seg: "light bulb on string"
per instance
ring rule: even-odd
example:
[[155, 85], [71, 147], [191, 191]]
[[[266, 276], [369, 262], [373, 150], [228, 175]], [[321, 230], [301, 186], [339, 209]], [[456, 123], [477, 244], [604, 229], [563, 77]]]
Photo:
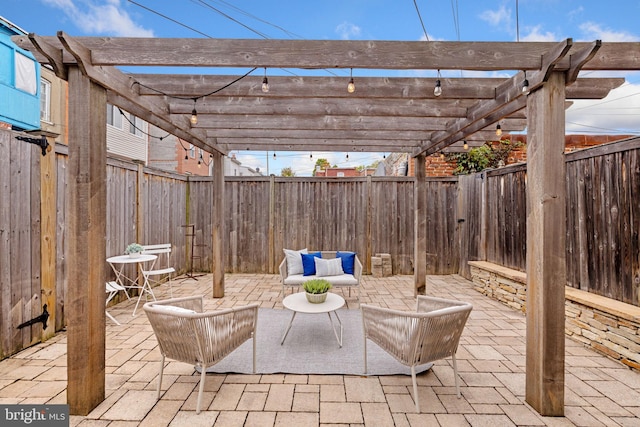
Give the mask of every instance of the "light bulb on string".
[[436, 83], [434, 89], [434, 96], [438, 97], [441, 96], [442, 92], [441, 80], [440, 79], [441, 75], [440, 74], [440, 70], [438, 70], [438, 78], [436, 81]]
[[184, 148], [185, 154], [184, 160], [188, 160], [188, 157], [187, 150], [188, 149]]
[[463, 143], [463, 148], [464, 150], [468, 150], [469, 146], [468, 148], [468, 144], [466, 140], [464, 140]]
[[444, 152], [441, 151], [440, 154], [440, 159], [443, 160], [445, 159], [445, 155]]
[[313, 155], [314, 154], [310, 153], [309, 158], [312, 159], [313, 159]]
[[347, 89], [348, 93], [354, 93], [355, 91], [355, 85], [354, 80], [352, 74], [352, 67], [351, 69], [350, 76], [350, 80], [348, 84]]
[[530, 91], [529, 86], [529, 82], [527, 78], [526, 77], [526, 71], [524, 71], [524, 79], [522, 87], [522, 90], [523, 94], [528, 95]]
[[197, 125], [198, 121], [196, 106], [197, 98], [195, 98], [193, 99], [194, 103], [194, 106], [191, 115], [190, 121], [192, 125]]
[[496, 136], [500, 136], [502, 135], [502, 131], [501, 126], [500, 124], [497, 124], [496, 129]]
[[274, 161], [276, 158], [276, 154], [274, 151], [273, 156]]
[[262, 82], [262, 86], [261, 89], [263, 93], [268, 93], [269, 91], [269, 86], [268, 79], [266, 73], [266, 66], [265, 68], [265, 74]]

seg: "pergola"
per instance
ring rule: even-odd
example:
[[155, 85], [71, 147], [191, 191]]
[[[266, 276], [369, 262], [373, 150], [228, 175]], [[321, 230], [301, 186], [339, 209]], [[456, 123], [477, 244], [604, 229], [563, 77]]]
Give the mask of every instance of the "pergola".
[[[75, 37], [59, 32], [56, 37], [15, 36], [13, 41], [33, 54], [69, 84], [69, 175], [76, 179], [69, 179], [68, 258], [68, 270], [68, 401], [72, 414], [86, 414], [105, 398], [105, 333], [104, 294], [106, 211], [106, 103], [111, 103], [212, 154], [214, 166], [212, 219], [213, 297], [224, 296], [223, 235], [224, 189], [223, 156], [233, 150], [378, 152], [409, 152], [416, 161], [414, 274], [416, 291], [426, 286], [426, 156], [468, 142], [492, 139], [498, 123], [505, 132], [527, 129], [528, 152], [527, 283], [527, 343], [526, 402], [543, 415], [564, 415], [564, 334], [565, 232], [565, 191], [564, 140], [567, 99], [601, 99], [625, 80], [620, 78], [578, 78], [579, 71], [640, 70], [640, 43], [575, 43], [570, 39], [559, 42], [442, 42], [115, 38]], [[261, 91], [263, 72], [256, 72], [218, 91], [238, 77], [212, 74], [124, 74], [117, 66], [239, 68], [267, 70], [277, 68], [315, 70], [352, 69], [357, 91], [347, 94], [347, 77], [268, 77], [271, 89], [267, 94]], [[358, 69], [499, 71], [517, 70], [510, 78], [441, 78], [442, 96], [434, 96], [435, 78], [358, 77]], [[197, 125], [189, 122], [194, 107], [198, 117]], [[522, 93], [523, 80], [528, 80], [530, 93]]]

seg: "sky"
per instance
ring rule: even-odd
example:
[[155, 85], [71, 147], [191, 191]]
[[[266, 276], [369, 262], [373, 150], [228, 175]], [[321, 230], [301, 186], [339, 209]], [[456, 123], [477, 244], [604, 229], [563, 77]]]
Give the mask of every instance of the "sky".
[[[637, 19], [640, 14], [640, 0], [464, 0], [324, 0], [320, 1], [286, 0], [262, 1], [250, 0], [2, 0], [0, 15], [28, 32], [48, 36], [61, 30], [73, 36], [241, 38], [340, 40], [465, 41], [560, 41], [570, 37], [577, 42], [584, 41], [623, 42], [640, 41], [640, 29]], [[605, 134], [640, 134], [640, 72], [616, 73], [583, 72], [580, 77], [626, 77], [626, 83], [611, 92], [606, 99], [594, 101], [576, 101], [566, 112], [566, 133]], [[317, 158], [327, 158], [332, 165], [342, 167], [367, 166], [384, 157], [382, 153], [333, 153], [279, 152], [248, 152], [237, 152], [237, 157], [242, 163], [269, 173], [279, 175], [283, 167], [291, 167], [298, 176], [310, 176]], [[359, 70], [361, 75], [393, 77], [436, 76], [435, 70], [404, 71], [384, 70]], [[463, 76], [509, 77], [512, 71], [490, 73], [462, 72]], [[269, 75], [305, 75], [305, 70], [269, 70]], [[223, 74], [243, 74], [248, 70], [214, 70]], [[347, 76], [348, 71], [340, 70], [333, 72]], [[457, 70], [452, 76], [461, 76]], [[197, 73], [207, 73], [198, 68]]]

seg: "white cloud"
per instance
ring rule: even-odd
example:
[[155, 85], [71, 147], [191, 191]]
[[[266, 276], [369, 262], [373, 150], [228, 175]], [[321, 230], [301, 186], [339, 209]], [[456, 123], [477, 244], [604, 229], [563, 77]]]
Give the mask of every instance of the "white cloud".
[[586, 40], [593, 40], [597, 39], [608, 42], [634, 42], [640, 40], [640, 37], [624, 31], [616, 31], [606, 28], [604, 28], [599, 24], [592, 22], [586, 22], [578, 26], [583, 33]]
[[634, 84], [626, 83], [610, 92], [608, 96], [601, 100], [575, 100], [573, 104], [566, 112], [566, 133], [611, 134], [640, 134], [640, 125], [637, 118], [640, 114], [640, 84]]
[[511, 19], [512, 13], [510, 9], [503, 5], [497, 10], [487, 10], [483, 12], [479, 15], [480, 19], [485, 21], [492, 26], [496, 27], [501, 26], [506, 26], [508, 29], [511, 25]]
[[351, 23], [345, 21], [336, 27], [335, 32], [339, 35], [342, 40], [348, 40], [354, 37], [358, 38], [361, 34], [361, 28], [355, 24]]
[[144, 28], [135, 23], [120, 3], [120, 0], [107, 0], [103, 2], [97, 2], [93, 0], [42, 0], [45, 4], [62, 10], [73, 23], [84, 32], [88, 34], [104, 34], [122, 37], [154, 37], [153, 31]]
[[521, 36], [521, 41], [527, 41], [531, 42], [536, 41], [557, 41], [563, 39], [559, 36], [551, 32], [542, 32], [540, 27], [542, 26], [538, 25], [527, 29], [528, 33], [522, 37]]

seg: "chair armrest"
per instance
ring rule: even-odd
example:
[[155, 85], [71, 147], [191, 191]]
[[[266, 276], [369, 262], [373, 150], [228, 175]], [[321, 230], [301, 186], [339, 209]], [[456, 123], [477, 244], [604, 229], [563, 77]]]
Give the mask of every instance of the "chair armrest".
[[362, 274], [363, 267], [357, 255], [356, 254], [354, 261], [354, 276], [358, 282], [359, 285], [360, 281]]
[[[459, 307], [464, 310], [467, 307], [472, 307], [470, 303], [441, 298], [426, 296], [422, 295], [418, 295], [416, 305], [416, 311], [422, 313], [427, 313], [435, 311], [440, 310]], [[452, 311], [458, 311], [457, 309]]]
[[284, 285], [284, 281], [288, 276], [287, 265], [286, 258], [286, 256], [282, 261], [279, 266], [279, 272], [283, 283]]
[[152, 311], [154, 306], [170, 305], [192, 310], [201, 313], [203, 309], [203, 296], [192, 296], [176, 298], [166, 300], [149, 302], [144, 305], [148, 306]]

